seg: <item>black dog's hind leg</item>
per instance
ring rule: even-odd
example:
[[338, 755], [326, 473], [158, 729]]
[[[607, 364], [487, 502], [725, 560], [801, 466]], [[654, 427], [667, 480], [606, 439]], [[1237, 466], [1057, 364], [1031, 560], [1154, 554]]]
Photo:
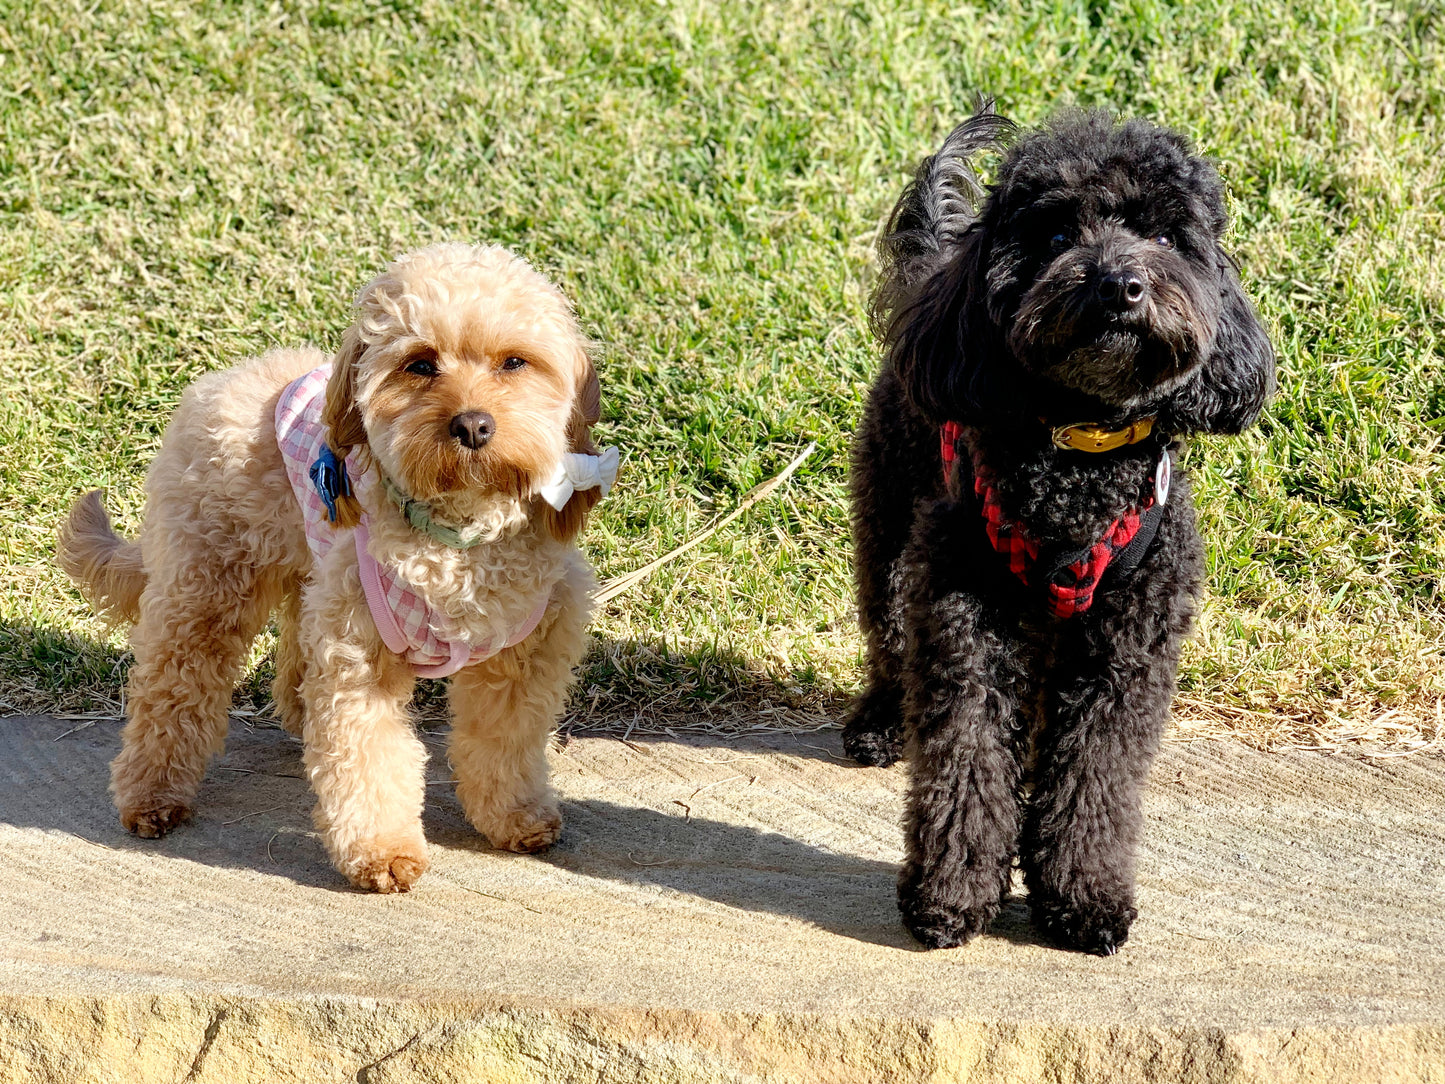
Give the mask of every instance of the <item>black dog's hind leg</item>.
[[[1136, 913], [1133, 890], [1135, 853], [1140, 830], [1142, 790], [1168, 718], [1181, 642], [1194, 608], [1191, 592], [1156, 582], [1148, 593], [1142, 589], [1130, 596], [1140, 608], [1084, 615], [1072, 642], [1061, 644], [1050, 679], [1021, 851], [1033, 923], [1047, 937], [1066, 946], [1098, 955], [1112, 955], [1127, 938]], [[1143, 600], [1163, 596], [1167, 601], [1162, 608], [1147, 607]], [[1182, 570], [1170, 567], [1166, 577]]]
[[[911, 782], [906, 817], [907, 858], [899, 878], [898, 898], [904, 921], [915, 937], [927, 947], [959, 946], [984, 930], [995, 916], [1008, 889], [1019, 829], [1020, 742], [1026, 710], [1032, 698], [1024, 644], [967, 592], [955, 591], [922, 603], [912, 613], [919, 626], [908, 657], [906, 711]], [[946, 538], [938, 551], [948, 553]]]
[[901, 673], [906, 642], [904, 599], [912, 567], [900, 561], [911, 530], [917, 498], [939, 469], [937, 432], [910, 412], [895, 376], [886, 370], [875, 384], [853, 445], [851, 474], [852, 528], [859, 617], [866, 641], [866, 688], [853, 705], [842, 735], [845, 750], [862, 764], [888, 766], [899, 759], [903, 750]]

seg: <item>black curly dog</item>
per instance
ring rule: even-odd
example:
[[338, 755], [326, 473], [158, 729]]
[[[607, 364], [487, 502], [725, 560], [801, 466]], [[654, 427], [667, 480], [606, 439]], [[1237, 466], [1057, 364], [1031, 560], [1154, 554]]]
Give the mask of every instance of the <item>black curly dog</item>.
[[[1180, 136], [1138, 119], [1121, 123], [1105, 113], [1070, 113], [1023, 137], [986, 102], [920, 168], [892, 214], [872, 313], [886, 352], [853, 448], [852, 493], [860, 617], [868, 642], [868, 683], [843, 734], [847, 750], [862, 763], [888, 765], [906, 751], [912, 771], [898, 897], [906, 926], [927, 947], [959, 946], [988, 927], [1007, 891], [1016, 854], [1024, 872], [1034, 926], [1055, 943], [1106, 956], [1125, 941], [1134, 918], [1133, 873], [1142, 791], [1174, 695], [1179, 648], [1191, 625], [1204, 559], [1186, 478], [1174, 469], [1186, 433], [1238, 433], [1255, 421], [1274, 386], [1274, 351], [1219, 241], [1226, 222], [1220, 180]], [[985, 191], [969, 166], [972, 155], [1013, 142]]]

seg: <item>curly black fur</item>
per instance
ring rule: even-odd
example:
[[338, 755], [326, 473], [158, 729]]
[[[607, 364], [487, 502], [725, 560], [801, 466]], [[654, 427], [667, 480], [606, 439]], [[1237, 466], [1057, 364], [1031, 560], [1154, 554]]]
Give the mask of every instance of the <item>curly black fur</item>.
[[[972, 454], [994, 473], [1001, 506], [1046, 546], [1086, 547], [1146, 493], [1164, 443], [1177, 452], [1191, 432], [1237, 433], [1254, 422], [1274, 387], [1273, 350], [1219, 241], [1226, 222], [1220, 180], [1181, 137], [1143, 121], [1072, 112], [1013, 142], [990, 189], [979, 186], [969, 158], [1011, 140], [1016, 130], [986, 103], [922, 164], [895, 209], [882, 249], [885, 271], [874, 300], [874, 319], [887, 354], [853, 446], [852, 497], [860, 619], [867, 637], [869, 680], [844, 733], [845, 747], [864, 764], [890, 764], [906, 749], [912, 772], [899, 900], [907, 927], [928, 947], [958, 945], [985, 929], [998, 910], [1016, 856], [1024, 870], [1034, 922], [1052, 940], [1085, 951], [1111, 955], [1126, 938], [1133, 918], [1133, 864], [1140, 823], [1140, 792], [1168, 715], [1181, 642], [1190, 629], [1204, 560], [1186, 479], [1178, 470], [1157, 534], [1134, 573], [1105, 576], [1088, 611], [1068, 619], [1051, 617], [1040, 590], [1024, 587], [990, 546], [973, 494]], [[1113, 427], [1154, 415], [1154, 437], [1099, 455], [1054, 447], [1047, 426], [1087, 421]], [[942, 478], [938, 426], [949, 419], [964, 427], [954, 478]]]

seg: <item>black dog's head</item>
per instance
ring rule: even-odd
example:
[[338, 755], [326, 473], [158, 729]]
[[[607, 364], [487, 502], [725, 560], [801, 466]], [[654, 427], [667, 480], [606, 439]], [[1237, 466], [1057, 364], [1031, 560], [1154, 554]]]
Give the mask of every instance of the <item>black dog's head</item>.
[[924, 163], [896, 209], [884, 244], [885, 272], [873, 305], [879, 330], [915, 405], [935, 420], [997, 419], [1059, 411], [1062, 421], [1119, 419], [1157, 413], [1171, 433], [1197, 429], [1237, 431], [1254, 420], [1273, 386], [1273, 351], [1219, 242], [1227, 221], [1219, 178], [1182, 137], [1138, 119], [1119, 123], [1105, 113], [1071, 113], [1014, 142], [985, 198], [967, 163], [972, 154], [1007, 139], [1014, 127], [986, 105], [948, 137], [938, 154]]

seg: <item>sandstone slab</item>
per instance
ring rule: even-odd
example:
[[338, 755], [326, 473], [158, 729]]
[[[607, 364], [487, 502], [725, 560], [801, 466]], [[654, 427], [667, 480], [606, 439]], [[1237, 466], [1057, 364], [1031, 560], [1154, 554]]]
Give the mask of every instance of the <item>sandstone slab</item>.
[[437, 734], [426, 818], [434, 866], [408, 896], [354, 893], [331, 870], [311, 830], [298, 744], [277, 730], [234, 723], [227, 752], [209, 771], [195, 821], [161, 842], [133, 840], [121, 831], [104, 789], [119, 726], [12, 716], [0, 729], [0, 1082], [306, 1082], [360, 1081], [795, 1082], [1445, 1082], [1445, 756], [1427, 752], [1397, 759], [1257, 753], [1225, 743], [1167, 747], [1153, 774], [1139, 878], [1141, 917], [1120, 956], [1098, 960], [1038, 944], [1017, 894], [988, 935], [963, 949], [923, 953], [899, 925], [893, 895], [905, 774], [848, 763], [834, 733], [733, 740], [575, 737], [552, 757], [568, 827], [558, 847], [541, 858], [495, 853], [469, 830], [452, 795]]

